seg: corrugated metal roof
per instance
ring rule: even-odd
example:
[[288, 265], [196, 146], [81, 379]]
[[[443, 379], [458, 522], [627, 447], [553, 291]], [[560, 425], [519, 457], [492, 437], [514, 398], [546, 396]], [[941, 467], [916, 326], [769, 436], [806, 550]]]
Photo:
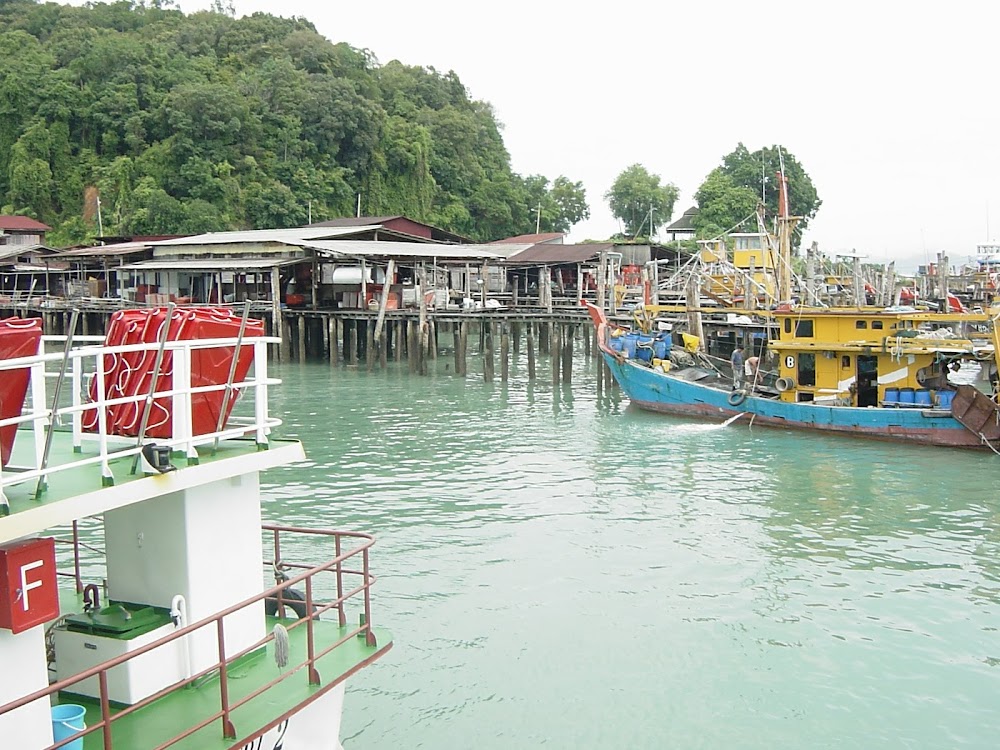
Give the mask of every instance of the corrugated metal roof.
[[502, 239], [492, 244], [506, 244], [508, 243], [525, 244], [551, 243], [566, 236], [564, 233], [552, 232], [554, 233], [546, 233], [528, 234]]
[[147, 242], [131, 242], [129, 243], [117, 243], [113, 245], [78, 248], [65, 251], [58, 254], [58, 258], [65, 259], [128, 255], [150, 250], [152, 246]]
[[335, 240], [305, 241], [298, 243], [301, 247], [314, 249], [320, 252], [334, 256], [354, 258], [406, 258], [471, 261], [476, 260], [493, 260], [503, 257], [490, 245], [461, 245], [407, 242], [396, 242], [349, 240]]
[[304, 240], [314, 240], [348, 236], [361, 232], [379, 229], [378, 226], [367, 225], [347, 227], [304, 227], [284, 229], [254, 230], [209, 233], [151, 243], [154, 246], [192, 246], [218, 244], [266, 243], [276, 243], [297, 245]]
[[401, 215], [390, 215], [392, 216], [362, 217], [343, 217], [315, 223], [308, 226], [313, 228], [318, 227], [350, 227], [380, 225], [395, 219], [407, 218]]
[[207, 258], [187, 259], [169, 258], [171, 259], [153, 260], [113, 267], [109, 270], [153, 271], [158, 270], [183, 270], [200, 271], [252, 269], [263, 269], [293, 264], [302, 261], [302, 259], [241, 258]]
[[614, 247], [613, 243], [600, 243], [569, 245], [549, 244], [544, 243], [533, 245], [508, 257], [505, 263], [510, 265], [527, 264], [535, 265], [565, 263], [577, 263], [589, 261], [597, 258], [601, 252]]

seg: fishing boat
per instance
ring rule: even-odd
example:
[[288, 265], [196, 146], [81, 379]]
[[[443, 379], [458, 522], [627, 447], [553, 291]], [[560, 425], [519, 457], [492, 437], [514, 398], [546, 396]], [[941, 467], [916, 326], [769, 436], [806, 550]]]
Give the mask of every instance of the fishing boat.
[[[634, 404], [650, 411], [723, 420], [744, 415], [755, 424], [797, 428], [931, 445], [1000, 450], [1000, 411], [996, 398], [999, 307], [987, 313], [928, 312], [909, 308], [809, 308], [784, 304], [769, 313], [773, 333], [755, 371], [734, 376], [697, 351], [698, 346], [678, 347], [670, 337], [647, 330], [629, 330], [611, 324], [601, 307], [585, 302], [596, 329], [599, 348], [616, 381]], [[990, 395], [971, 384], [954, 384], [950, 375], [963, 366], [978, 365], [993, 388]]]
[[282, 421], [269, 411], [270, 395], [281, 383], [268, 373], [267, 347], [279, 343], [247, 316], [216, 309], [176, 309], [129, 311], [104, 338], [42, 336], [37, 322], [0, 321], [1, 434], [4, 447], [0, 464], [0, 664], [0, 733], [5, 747], [29, 750], [145, 750], [152, 748], [260, 750], [313, 750], [338, 748], [346, 680], [392, 648], [391, 634], [373, 624], [371, 605], [370, 533], [264, 523], [259, 472], [304, 460], [302, 444], [272, 434]]

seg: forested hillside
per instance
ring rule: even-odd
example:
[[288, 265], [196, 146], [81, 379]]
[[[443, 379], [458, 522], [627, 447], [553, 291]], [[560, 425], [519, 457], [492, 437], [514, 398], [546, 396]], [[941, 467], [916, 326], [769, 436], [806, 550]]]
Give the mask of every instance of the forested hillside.
[[260, 14], [237, 19], [220, 12], [183, 13], [158, 0], [99, 4], [84, 8], [21, 0], [0, 1], [0, 213], [26, 213], [55, 227], [51, 244], [66, 244], [97, 235], [97, 201], [105, 235], [188, 233], [236, 228], [289, 227], [328, 218], [355, 214], [359, 193], [362, 215], [401, 214], [483, 241], [535, 230], [537, 206], [541, 205], [541, 231], [565, 231], [589, 214], [580, 182], [513, 174], [495, 115], [488, 103], [471, 100], [458, 75], [392, 62], [381, 66], [369, 52], [324, 39], [307, 20]]

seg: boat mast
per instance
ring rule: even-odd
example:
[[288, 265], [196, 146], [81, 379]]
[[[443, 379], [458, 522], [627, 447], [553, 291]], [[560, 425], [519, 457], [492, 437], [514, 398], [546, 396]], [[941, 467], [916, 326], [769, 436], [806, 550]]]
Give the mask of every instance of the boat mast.
[[780, 170], [777, 174], [779, 186], [779, 258], [778, 281], [778, 301], [790, 301], [792, 297], [791, 264], [791, 235], [800, 217], [789, 216], [788, 184], [783, 167], [783, 159]]

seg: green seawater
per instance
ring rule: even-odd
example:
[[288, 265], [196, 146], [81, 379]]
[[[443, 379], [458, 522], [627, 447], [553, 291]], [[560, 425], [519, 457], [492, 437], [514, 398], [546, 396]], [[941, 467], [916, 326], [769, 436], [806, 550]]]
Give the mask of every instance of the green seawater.
[[285, 383], [273, 391], [272, 410], [286, 420], [277, 433], [302, 439], [309, 461], [264, 474], [265, 519], [376, 533], [373, 621], [394, 632], [394, 650], [349, 681], [342, 734], [345, 750], [572, 748], [994, 748], [1000, 741], [1000, 456], [830, 437], [736, 424], [724, 427], [640, 412], [619, 392], [598, 398], [596, 362], [577, 355], [573, 385], [553, 387], [547, 359], [540, 359], [536, 382], [527, 382], [522, 353], [509, 384], [483, 382], [482, 376], [454, 377], [444, 359], [429, 377], [314, 364], [273, 367]]

